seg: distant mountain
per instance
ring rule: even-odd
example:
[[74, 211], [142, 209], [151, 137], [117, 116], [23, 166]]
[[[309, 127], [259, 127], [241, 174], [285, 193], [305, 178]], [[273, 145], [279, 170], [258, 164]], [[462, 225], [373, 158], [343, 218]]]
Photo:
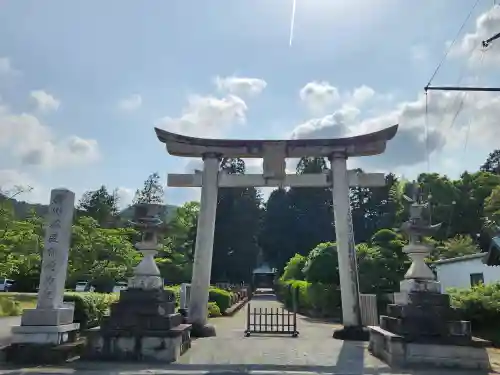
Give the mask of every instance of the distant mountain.
[[[176, 208], [177, 210], [178, 206], [170, 205], [166, 204], [168, 205], [162, 205], [162, 209], [160, 213], [160, 218], [167, 222], [171, 221], [175, 216]], [[134, 216], [134, 208], [133, 206], [129, 206], [123, 210], [119, 213], [120, 219], [124, 221], [132, 220]]]
[[[31, 212], [34, 210], [38, 216], [44, 217], [48, 212], [48, 205], [34, 203], [30, 203], [23, 201], [19, 201], [15, 199], [8, 198], [0, 195], [0, 202], [3, 200], [8, 200], [12, 204], [14, 209], [15, 217], [19, 219], [24, 219], [30, 216]], [[171, 220], [175, 217], [175, 212], [178, 206], [170, 205], [164, 205], [162, 210], [160, 216], [165, 222], [169, 222]], [[134, 213], [134, 209], [131, 205], [123, 210], [119, 214], [119, 221], [124, 222], [124, 223], [133, 218]], [[81, 211], [77, 211], [77, 215], [85, 215], [85, 212]]]
[[10, 202], [13, 206], [15, 217], [21, 219], [27, 218], [31, 213], [34, 210], [38, 216], [42, 216], [42, 217], [46, 215], [48, 211], [48, 205], [38, 204], [34, 204], [23, 201], [20, 201], [0, 195], [0, 203], [6, 200]]

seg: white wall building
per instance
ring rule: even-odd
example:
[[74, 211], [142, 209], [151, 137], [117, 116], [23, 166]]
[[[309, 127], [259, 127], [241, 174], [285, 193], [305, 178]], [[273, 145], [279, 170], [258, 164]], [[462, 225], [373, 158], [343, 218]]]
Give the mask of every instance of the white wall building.
[[487, 284], [495, 282], [500, 282], [500, 267], [493, 266], [489, 266], [483, 262], [488, 253], [480, 253], [454, 258], [441, 260], [434, 262], [437, 278], [441, 283], [442, 292], [446, 292], [447, 288], [468, 288], [480, 282]]

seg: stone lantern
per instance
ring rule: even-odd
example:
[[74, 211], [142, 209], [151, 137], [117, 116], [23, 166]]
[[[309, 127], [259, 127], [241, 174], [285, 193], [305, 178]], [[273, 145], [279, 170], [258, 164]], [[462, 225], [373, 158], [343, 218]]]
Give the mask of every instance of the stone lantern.
[[156, 264], [154, 258], [161, 246], [159, 242], [160, 237], [163, 232], [163, 221], [159, 218], [159, 213], [162, 206], [158, 204], [139, 204], [135, 206], [134, 218], [131, 224], [141, 232], [141, 241], [135, 244], [136, 249], [142, 253], [144, 257], [134, 270], [134, 275], [129, 280], [128, 287], [135, 289], [163, 289], [163, 280]]
[[101, 326], [87, 332], [87, 351], [84, 357], [90, 359], [148, 361], [160, 361], [169, 363], [177, 360], [182, 353], [189, 349], [191, 342], [190, 336], [191, 324], [183, 324], [183, 318], [175, 309], [175, 294], [169, 290], [164, 290], [162, 278], [159, 270], [155, 263], [154, 258], [159, 249], [159, 238], [164, 229], [163, 223], [159, 216], [161, 205], [153, 204], [140, 204], [135, 207], [135, 214], [132, 223], [141, 233], [141, 240], [134, 246], [145, 256], [134, 270], [134, 274], [129, 281], [128, 289], [120, 292], [120, 299], [110, 307], [110, 315], [103, 318]]
[[384, 360], [390, 365], [405, 367], [428, 365], [437, 366], [452, 366], [471, 369], [489, 369], [488, 355], [484, 347], [490, 343], [471, 336], [470, 321], [460, 321], [460, 316], [450, 305], [450, 296], [441, 292], [441, 285], [425, 262], [433, 247], [424, 241], [424, 237], [432, 235], [440, 228], [441, 224], [432, 225], [423, 218], [423, 212], [429, 205], [420, 201], [416, 192], [413, 198], [404, 197], [411, 203], [409, 220], [402, 224], [401, 230], [409, 237], [409, 243], [402, 249], [413, 261], [400, 284], [400, 292], [394, 294], [394, 303], [388, 305], [386, 315], [380, 316], [380, 326], [371, 326], [369, 349], [374, 355]]

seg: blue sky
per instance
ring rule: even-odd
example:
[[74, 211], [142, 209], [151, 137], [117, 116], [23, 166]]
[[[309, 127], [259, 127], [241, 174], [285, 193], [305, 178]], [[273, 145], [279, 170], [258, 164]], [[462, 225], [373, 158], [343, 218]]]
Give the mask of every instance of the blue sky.
[[[383, 156], [352, 160], [351, 166], [360, 166], [369, 171], [390, 171], [410, 177], [430, 169], [456, 178], [464, 169], [476, 170], [496, 145], [500, 99], [494, 95], [470, 94], [463, 99], [452, 93], [430, 93], [426, 117], [423, 88], [475, 1], [325, 0], [297, 0], [293, 45], [289, 46], [292, 0], [209, 1], [189, 0], [151, 1], [110, 0], [106, 1], [22, 0], [1, 0], [0, 11], [0, 184], [5, 190], [14, 184], [34, 186], [33, 191], [22, 198], [30, 201], [47, 202], [50, 188], [65, 186], [78, 194], [102, 185], [119, 189], [125, 205], [151, 172], [157, 171], [162, 175], [187, 172], [198, 163], [169, 156], [152, 131], [155, 125], [185, 134], [209, 137], [250, 138], [331, 137], [369, 132], [400, 122], [400, 132]], [[435, 79], [434, 84], [474, 83], [496, 85], [500, 50], [495, 44], [485, 52], [472, 50], [480, 40], [500, 31], [500, 10], [492, 7], [492, 0], [481, 0]], [[166, 202], [176, 205], [199, 196], [195, 189], [167, 189]], [[430, 161], [427, 166], [424, 133], [428, 121]], [[247, 166], [254, 172], [260, 170], [258, 161]], [[463, 107], [452, 126], [450, 125], [462, 101]]]

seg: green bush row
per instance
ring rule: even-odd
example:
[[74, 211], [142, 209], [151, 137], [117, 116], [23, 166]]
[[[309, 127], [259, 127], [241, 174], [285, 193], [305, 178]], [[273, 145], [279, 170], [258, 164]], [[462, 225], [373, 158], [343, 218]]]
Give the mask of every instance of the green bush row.
[[[235, 293], [219, 288], [214, 287], [210, 287], [209, 292], [209, 303], [216, 303], [221, 314], [223, 313], [230, 307], [235, 303], [242, 297], [239, 293]], [[165, 287], [165, 289], [174, 292], [176, 300], [176, 306], [179, 306], [180, 302], [180, 285], [173, 285]]]
[[476, 330], [483, 329], [488, 327], [491, 329], [496, 328], [500, 328], [500, 283], [486, 285], [480, 284], [467, 289], [458, 289], [452, 288], [447, 291], [451, 298], [451, 306], [458, 309], [461, 315], [461, 319], [471, 321], [472, 328]]
[[287, 308], [292, 309], [295, 297], [298, 312], [304, 313], [308, 315], [312, 315], [324, 317], [336, 317], [340, 316], [341, 299], [340, 295], [340, 291], [336, 286], [320, 283], [313, 283], [301, 280], [279, 280], [276, 284], [276, 292], [279, 300], [283, 302]]
[[[116, 293], [76, 292], [66, 292], [64, 295], [64, 303], [73, 303], [75, 308], [74, 317], [74, 322], [80, 323], [80, 329], [89, 329], [100, 325], [103, 316], [107, 314], [112, 303], [116, 302], [120, 296]], [[214, 317], [221, 316], [224, 312], [241, 298], [240, 293], [233, 293], [222, 289], [211, 287], [209, 291], [209, 298], [208, 313], [210, 317]], [[22, 307], [20, 303], [10, 295], [8, 296], [0, 296], [0, 316], [19, 316], [22, 312]], [[179, 307], [180, 290], [180, 286], [170, 286], [165, 288], [174, 292], [176, 299], [176, 306]]]

